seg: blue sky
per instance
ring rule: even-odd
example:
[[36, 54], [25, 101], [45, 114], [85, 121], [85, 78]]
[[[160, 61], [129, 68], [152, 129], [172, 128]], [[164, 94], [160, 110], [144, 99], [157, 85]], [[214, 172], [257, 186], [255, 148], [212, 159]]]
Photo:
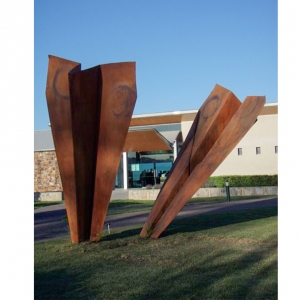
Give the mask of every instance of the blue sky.
[[265, 95], [267, 102], [278, 102], [278, 28], [277, 0], [271, 0], [178, 0], [126, 1], [116, 0], [54, 1], [35, 1], [34, 6], [34, 130], [49, 129], [48, 124], [49, 120], [45, 94], [48, 63], [48, 55], [53, 55], [82, 63], [82, 70], [101, 64], [135, 60], [136, 64], [137, 100], [133, 114], [138, 114], [198, 109], [217, 83], [229, 89], [242, 101], [249, 95]]

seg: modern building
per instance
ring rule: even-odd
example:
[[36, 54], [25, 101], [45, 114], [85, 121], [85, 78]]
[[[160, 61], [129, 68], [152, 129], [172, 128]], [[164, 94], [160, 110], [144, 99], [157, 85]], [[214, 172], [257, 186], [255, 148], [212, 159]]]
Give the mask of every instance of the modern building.
[[[115, 188], [127, 189], [142, 188], [148, 185], [158, 185], [162, 184], [173, 164], [190, 129], [198, 110], [182, 111], [137, 115], [133, 115], [128, 133], [115, 182]], [[212, 176], [229, 175], [278, 175], [278, 103], [266, 103], [255, 124], [212, 175]], [[51, 130], [35, 131], [34, 142], [34, 153], [35, 173], [34, 184], [36, 194], [62, 191]]]

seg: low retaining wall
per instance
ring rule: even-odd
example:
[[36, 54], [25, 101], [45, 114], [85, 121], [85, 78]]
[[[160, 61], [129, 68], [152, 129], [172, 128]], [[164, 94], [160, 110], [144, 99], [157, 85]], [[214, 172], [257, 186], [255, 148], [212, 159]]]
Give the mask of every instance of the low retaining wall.
[[[117, 189], [113, 191], [113, 199], [119, 199], [142, 200], [155, 200], [160, 190], [158, 189], [139, 189], [119, 190]], [[230, 187], [230, 196], [255, 196], [278, 195], [278, 187], [270, 186], [264, 187]], [[194, 195], [192, 198], [199, 198], [222, 197], [226, 197], [226, 188], [200, 188]], [[59, 201], [64, 200], [63, 192], [34, 192], [34, 201]]]
[[[278, 187], [270, 186], [265, 187], [230, 187], [230, 196], [253, 196], [278, 195]], [[133, 189], [128, 192], [129, 199], [144, 200], [155, 200], [160, 190], [158, 189]], [[200, 198], [221, 197], [226, 197], [226, 188], [200, 188], [194, 195], [192, 198]]]
[[64, 200], [64, 197], [63, 192], [35, 192], [34, 195], [34, 202], [41, 201], [60, 201]]

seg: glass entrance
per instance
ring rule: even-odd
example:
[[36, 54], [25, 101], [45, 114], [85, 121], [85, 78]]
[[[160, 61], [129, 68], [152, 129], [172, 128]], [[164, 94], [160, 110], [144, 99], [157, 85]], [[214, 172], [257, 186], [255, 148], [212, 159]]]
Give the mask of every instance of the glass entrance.
[[158, 151], [154, 152], [128, 152], [128, 188], [140, 188], [149, 186], [162, 185], [168, 174], [173, 164], [174, 157], [173, 156], [173, 151]]

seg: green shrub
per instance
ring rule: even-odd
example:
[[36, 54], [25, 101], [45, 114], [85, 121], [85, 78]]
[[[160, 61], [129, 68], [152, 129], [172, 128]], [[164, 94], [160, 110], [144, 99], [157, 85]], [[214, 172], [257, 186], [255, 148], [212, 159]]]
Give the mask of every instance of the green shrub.
[[202, 187], [225, 187], [225, 183], [227, 179], [231, 187], [245, 187], [266, 186], [278, 186], [278, 175], [248, 175], [244, 176], [234, 175], [230, 175], [226, 176], [217, 176], [211, 177], [204, 183]]

